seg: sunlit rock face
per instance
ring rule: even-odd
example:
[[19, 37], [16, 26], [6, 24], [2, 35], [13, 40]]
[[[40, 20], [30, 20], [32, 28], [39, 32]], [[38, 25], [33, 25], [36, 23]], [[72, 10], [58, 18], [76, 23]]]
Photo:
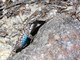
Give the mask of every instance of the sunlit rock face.
[[10, 45], [6, 44], [5, 40], [7, 39], [0, 38], [0, 60], [6, 60], [9, 56], [11, 52], [12, 48]]
[[57, 16], [53, 16], [55, 17], [48, 22], [42, 26], [38, 32], [37, 36], [35, 38], [33, 43], [24, 49], [19, 53], [12, 57], [11, 59], [16, 60], [80, 60], [80, 23], [79, 21], [74, 19], [70, 17], [66, 17], [65, 15], [60, 14], [60, 15], [58, 14]]

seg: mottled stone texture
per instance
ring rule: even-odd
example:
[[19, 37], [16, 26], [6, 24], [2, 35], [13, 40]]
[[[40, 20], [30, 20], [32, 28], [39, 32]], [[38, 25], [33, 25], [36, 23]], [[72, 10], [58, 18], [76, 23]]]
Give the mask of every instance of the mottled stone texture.
[[38, 33], [34, 40], [32, 44], [31, 44], [19, 53], [15, 55], [15, 56], [11, 58], [11, 60], [13, 59], [12, 58], [14, 59], [13, 60], [80, 60], [80, 23], [79, 21], [67, 16], [63, 15], [56, 15], [58, 16], [53, 16], [55, 17], [48, 22], [42, 26], [38, 32]]

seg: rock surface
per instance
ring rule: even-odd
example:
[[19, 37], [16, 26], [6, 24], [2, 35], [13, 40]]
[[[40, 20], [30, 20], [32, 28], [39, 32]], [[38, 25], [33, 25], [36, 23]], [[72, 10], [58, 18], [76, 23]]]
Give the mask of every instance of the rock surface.
[[[1, 17], [0, 21], [0, 60], [7, 60], [8, 57], [8, 60], [80, 60], [80, 28], [80, 1], [78, 0], [12, 0], [13, 2], [10, 3], [11, 0], [2, 0], [0, 0], [4, 2], [3, 5], [7, 7], [10, 6], [15, 5], [15, 6], [10, 8], [7, 10], [3, 9], [3, 15], [5, 14], [4, 18], [1, 14], [2, 19]], [[33, 22], [32, 21], [38, 20], [42, 20], [44, 21], [48, 19], [49, 21], [40, 28], [33, 42], [27, 47], [20, 52], [12, 56], [12, 51], [14, 50], [14, 46], [18, 47], [17, 46], [18, 44], [16, 43], [19, 43], [24, 33], [27, 34], [30, 32], [30, 31], [28, 27], [30, 27], [26, 24]], [[21, 2], [24, 1], [25, 1], [26, 4], [22, 4], [19, 6], [14, 4]]]
[[68, 16], [61, 14], [57, 14], [55, 17], [48, 22], [42, 26], [38, 32], [38, 33], [34, 40], [32, 44], [31, 44], [20, 52], [21, 53], [17, 53], [15, 56], [11, 57], [11, 59], [16, 60], [80, 60], [80, 23], [79, 21], [72, 18]]

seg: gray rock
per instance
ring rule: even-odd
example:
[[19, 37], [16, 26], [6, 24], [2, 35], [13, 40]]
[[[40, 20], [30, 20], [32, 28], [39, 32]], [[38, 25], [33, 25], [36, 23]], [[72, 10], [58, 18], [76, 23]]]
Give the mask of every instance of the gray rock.
[[31, 44], [20, 52], [15, 55], [16, 56], [11, 57], [11, 60], [79, 60], [80, 58], [80, 22], [78, 20], [74, 20], [74, 19], [70, 17], [66, 17], [65, 15], [59, 14], [57, 16], [53, 16], [55, 17], [48, 22], [42, 26], [38, 32], [38, 33], [34, 40], [32, 44]]

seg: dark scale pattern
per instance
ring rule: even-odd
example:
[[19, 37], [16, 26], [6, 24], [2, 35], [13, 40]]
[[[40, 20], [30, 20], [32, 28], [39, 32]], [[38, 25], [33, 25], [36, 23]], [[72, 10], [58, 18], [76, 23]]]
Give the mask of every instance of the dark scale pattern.
[[0, 19], [4, 18], [3, 17], [3, 7], [2, 9], [3, 5], [3, 3], [4, 2], [0, 1]]

